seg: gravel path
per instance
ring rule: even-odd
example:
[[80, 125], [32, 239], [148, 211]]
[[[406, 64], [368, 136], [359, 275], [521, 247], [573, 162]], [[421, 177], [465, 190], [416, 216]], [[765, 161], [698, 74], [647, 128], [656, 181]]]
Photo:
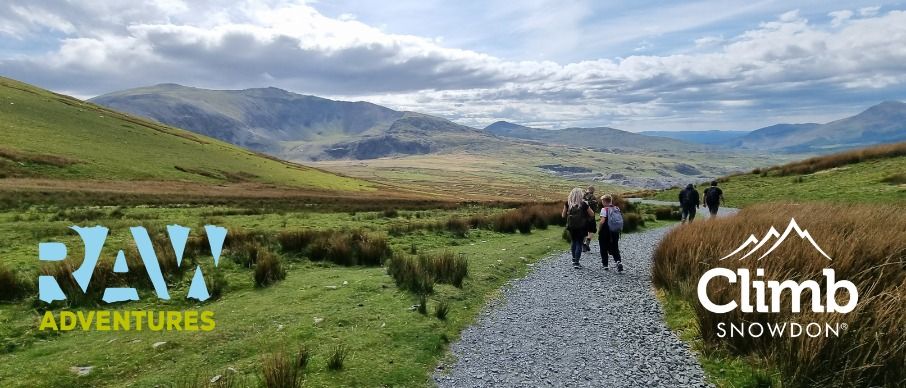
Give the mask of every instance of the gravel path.
[[691, 387], [706, 386], [704, 374], [691, 351], [663, 322], [663, 312], [653, 293], [650, 281], [650, 260], [653, 250], [670, 227], [621, 236], [620, 246], [626, 271], [621, 274], [613, 270], [603, 271], [598, 246], [582, 257], [583, 269], [573, 269], [568, 252], [538, 262], [532, 274], [507, 286], [502, 299], [481, 315], [477, 323], [464, 331], [460, 340], [451, 347], [456, 363], [439, 367], [433, 379], [441, 387], [517, 386], [522, 387], [551, 386], [585, 387], [650, 386]]

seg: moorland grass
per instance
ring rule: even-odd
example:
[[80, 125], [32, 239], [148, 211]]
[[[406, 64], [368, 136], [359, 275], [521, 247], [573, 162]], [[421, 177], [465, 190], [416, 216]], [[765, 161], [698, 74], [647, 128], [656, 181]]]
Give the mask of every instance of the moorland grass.
[[[906, 324], [906, 296], [903, 292], [906, 282], [906, 218], [896, 205], [849, 205], [843, 210], [836, 204], [764, 204], [743, 209], [739, 215], [697, 223], [674, 229], [661, 242], [654, 254], [653, 281], [656, 286], [680, 297], [692, 305], [700, 336], [705, 343], [722, 347], [735, 354], [757, 357], [780, 373], [780, 377], [785, 386], [832, 386], [843, 383], [855, 386], [901, 386], [906, 379], [906, 334], [902, 329]], [[764, 279], [822, 280], [822, 269], [829, 267], [836, 271], [836, 279], [845, 279], [854, 283], [859, 291], [859, 302], [854, 311], [847, 314], [812, 313], [810, 297], [801, 299], [803, 313], [780, 312], [770, 313], [741, 313], [738, 309], [724, 314], [716, 314], [700, 307], [695, 292], [697, 282], [705, 271], [718, 265], [732, 269], [747, 268], [754, 274], [756, 267], [765, 269]], [[719, 338], [716, 326], [717, 322], [790, 322], [845, 323], [849, 328], [839, 337], [763, 337], [740, 336]], [[733, 250], [751, 234], [759, 236], [773, 226], [783, 229], [792, 216], [834, 260], [829, 260], [819, 255], [811, 245], [793, 235], [768, 257], [761, 260], [717, 260]], [[716, 301], [739, 300], [740, 287], [723, 284], [709, 288], [709, 296]], [[789, 292], [781, 295], [784, 307], [791, 304]]]
[[[115, 111], [70, 97], [57, 94], [0, 76], [0, 97], [4, 102], [0, 111], [0, 136], [3, 140], [0, 159], [17, 162], [12, 169], [0, 171], [7, 176], [37, 176], [70, 179], [127, 180], [175, 180], [208, 183], [234, 182], [240, 180], [294, 187], [346, 191], [374, 191], [374, 184], [364, 181], [333, 174], [317, 169], [279, 160], [234, 146], [224, 142]], [[92, 144], [81, 148], [80, 144]]]
[[[397, 287], [385, 268], [370, 266], [342, 266], [326, 260], [314, 263], [291, 249], [285, 252], [278, 237], [280, 231], [329, 231], [364, 230], [366, 234], [385, 235], [388, 226], [402, 219], [436, 222], [497, 214], [507, 210], [494, 207], [460, 205], [427, 211], [399, 209], [398, 220], [384, 219], [379, 212], [330, 212], [267, 210], [261, 203], [253, 209], [210, 206], [92, 207], [98, 211], [77, 224], [110, 226], [111, 231], [100, 262], [111, 262], [118, 248], [126, 250], [132, 245], [128, 227], [145, 225], [155, 241], [169, 223], [193, 227], [183, 264], [191, 270], [166, 276], [172, 300], [160, 301], [140, 276], [144, 269], [127, 255], [132, 278], [109, 277], [109, 284], [137, 286], [142, 300], [119, 306], [94, 303], [50, 305], [51, 310], [66, 308], [77, 310], [136, 308], [156, 310], [201, 309], [216, 312], [217, 328], [212, 333], [104, 332], [53, 333], [34, 330], [41, 317], [34, 307], [35, 291], [10, 303], [0, 303], [0, 378], [6, 386], [62, 386], [128, 384], [139, 386], [170, 386], [181, 378], [201, 376], [200, 383], [222, 374], [222, 381], [254, 381], [263, 356], [277, 349], [306, 344], [312, 353], [305, 379], [307, 386], [373, 386], [377, 382], [393, 386], [421, 385], [445, 352], [448, 342], [472, 321], [486, 302], [504, 282], [528, 272], [530, 263], [563, 246], [558, 240], [559, 229], [534, 230], [530, 238], [519, 234], [505, 234], [486, 229], [473, 229], [463, 238], [447, 233], [414, 233], [387, 237], [388, 248], [398, 253], [416, 249], [415, 262], [420, 255], [442, 256], [445, 251], [468, 262], [468, 274], [460, 289], [448, 283], [436, 283], [424, 303], [431, 309], [424, 317], [412, 309], [419, 296]], [[0, 261], [33, 282], [42, 265], [34, 256], [35, 245], [42, 241], [63, 241], [71, 249], [66, 263], [77, 265], [82, 256], [79, 239], [68, 226], [76, 222], [66, 219], [50, 221], [60, 208], [49, 206], [34, 206], [12, 212], [0, 212], [0, 238], [14, 243], [0, 246]], [[245, 243], [260, 245], [279, 258], [287, 278], [265, 287], [255, 286], [254, 269], [236, 263], [229, 257]], [[185, 297], [195, 264], [203, 267], [210, 288], [217, 282], [210, 279], [221, 274], [226, 283], [219, 295], [201, 305]], [[208, 244], [201, 227], [207, 223], [229, 227], [227, 247], [217, 269], [212, 266]], [[326, 363], [335, 343], [343, 343], [358, 356], [346, 358], [342, 371], [330, 372]], [[74, 365], [95, 366], [90, 376], [77, 377], [67, 369]], [[161, 340], [175, 345], [160, 351], [151, 351], [150, 345]], [[450, 305], [444, 321], [435, 315], [439, 303]], [[100, 272], [93, 278], [89, 293], [103, 283]], [[160, 250], [173, 250], [164, 236]], [[238, 376], [223, 371], [234, 368]]]

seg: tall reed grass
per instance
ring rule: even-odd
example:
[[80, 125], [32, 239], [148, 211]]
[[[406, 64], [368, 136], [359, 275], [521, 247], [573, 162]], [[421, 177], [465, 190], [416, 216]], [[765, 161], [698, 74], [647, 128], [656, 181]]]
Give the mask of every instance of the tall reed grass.
[[[744, 209], [738, 215], [679, 227], [670, 232], [654, 252], [653, 281], [656, 286], [681, 296], [694, 306], [702, 337], [706, 343], [725, 347], [737, 353], [763, 357], [780, 371], [785, 386], [903, 386], [906, 381], [906, 243], [906, 218], [901, 205], [765, 204]], [[738, 309], [724, 314], [715, 314], [701, 307], [695, 292], [698, 280], [704, 272], [718, 266], [731, 269], [748, 268], [753, 275], [756, 268], [764, 268], [766, 280], [816, 280], [826, 290], [822, 269], [834, 268], [837, 278], [852, 281], [858, 289], [859, 301], [855, 310], [847, 314], [812, 312], [810, 294], [803, 294], [801, 313], [790, 313], [790, 291], [781, 294], [785, 313], [741, 313]], [[739, 323], [746, 322], [776, 323], [783, 322], [847, 324], [849, 328], [838, 337], [750, 337], [719, 338], [716, 329], [717, 322]], [[718, 260], [734, 250], [753, 233], [759, 239], [773, 226], [782, 234], [792, 216], [834, 260], [828, 260], [793, 232], [769, 257]], [[708, 291], [709, 297], [717, 303], [740, 299], [740, 286], [723, 281], [712, 284]], [[840, 292], [840, 301], [845, 303], [846, 293]]]

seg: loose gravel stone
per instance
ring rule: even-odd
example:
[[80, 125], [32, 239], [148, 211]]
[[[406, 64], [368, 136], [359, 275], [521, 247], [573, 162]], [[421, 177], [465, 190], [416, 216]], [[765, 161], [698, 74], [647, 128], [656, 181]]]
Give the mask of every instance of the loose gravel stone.
[[[694, 355], [663, 322], [663, 311], [654, 296], [650, 280], [652, 251], [670, 228], [659, 229], [622, 235], [620, 243], [625, 271], [617, 274], [611, 259], [611, 271], [603, 270], [597, 245], [582, 257], [583, 269], [573, 269], [568, 253], [551, 257], [536, 264], [528, 276], [512, 283], [504, 291], [502, 300], [491, 305], [476, 324], [466, 329], [451, 349], [456, 361], [433, 375], [439, 387], [559, 386], [580, 387], [697, 387], [708, 386], [703, 372]], [[722, 209], [722, 213], [733, 213], [735, 209]]]

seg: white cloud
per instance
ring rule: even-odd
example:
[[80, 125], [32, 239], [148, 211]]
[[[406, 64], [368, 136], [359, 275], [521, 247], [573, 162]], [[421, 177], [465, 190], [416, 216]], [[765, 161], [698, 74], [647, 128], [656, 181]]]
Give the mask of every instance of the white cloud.
[[[308, 4], [281, 0], [268, 4], [244, 2], [232, 8], [223, 9], [215, 2], [155, 2], [128, 9], [117, 2], [91, 6], [69, 2], [43, 9], [42, 17], [22, 18], [15, 23], [0, 15], [0, 34], [26, 36], [49, 28], [65, 35], [59, 46], [45, 53], [0, 58], [0, 73], [62, 90], [71, 90], [83, 95], [162, 82], [175, 82], [211, 88], [240, 88], [273, 85], [299, 92], [371, 101], [402, 109], [438, 114], [471, 125], [484, 125], [499, 119], [554, 126], [618, 124], [632, 125], [640, 121], [675, 124], [693, 112], [723, 112], [727, 115], [764, 119], [759, 110], [796, 104], [827, 105], [851, 92], [903, 90], [906, 80], [906, 12], [896, 11], [854, 19], [852, 11], [831, 12], [833, 28], [808, 22], [796, 9], [735, 36], [706, 36], [695, 40], [696, 52], [670, 55], [637, 55], [614, 59], [593, 59], [561, 64], [542, 60], [506, 60], [475, 51], [444, 47], [442, 39], [388, 33], [349, 16], [327, 17]], [[541, 17], [526, 22], [526, 29], [555, 25], [556, 19]], [[571, 18], [584, 18], [584, 7], [564, 11]], [[557, 34], [569, 48], [576, 31]]]
[[871, 17], [877, 15], [881, 7], [879, 6], [871, 6], [873, 7], [868, 7], [860, 8], [859, 10], [859, 14], [864, 17]]
[[831, 25], [834, 27], [838, 27], [846, 21], [850, 19], [854, 14], [851, 10], [840, 10], [838, 11], [834, 11], [827, 14], [832, 18]]

